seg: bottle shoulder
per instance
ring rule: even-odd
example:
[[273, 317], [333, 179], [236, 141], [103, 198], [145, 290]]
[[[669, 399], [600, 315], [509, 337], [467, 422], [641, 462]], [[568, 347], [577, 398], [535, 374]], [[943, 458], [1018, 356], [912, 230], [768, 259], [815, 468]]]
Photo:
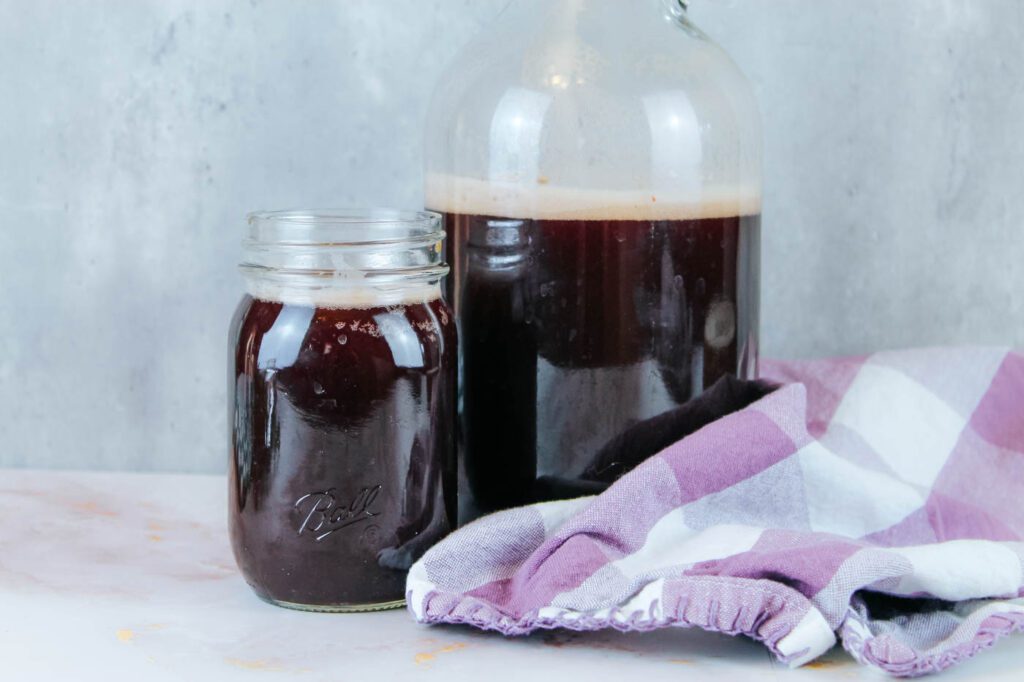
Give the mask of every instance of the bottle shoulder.
[[[501, 191], [527, 191], [529, 203], [554, 188], [664, 196], [677, 203], [718, 201], [719, 194], [760, 200], [761, 122], [752, 88], [729, 55], [697, 29], [656, 13], [641, 14], [645, 3], [578, 0], [544, 4], [526, 3], [518, 14], [481, 36], [463, 52], [437, 86], [428, 117], [426, 150], [428, 186], [468, 187], [461, 179], [484, 181], [488, 188], [501, 186]], [[440, 199], [429, 197], [435, 207], [452, 202], [450, 190]], [[456, 183], [434, 182], [430, 178], [456, 178]], [[651, 7], [663, 7], [663, 0], [654, 0]]]
[[[435, 90], [434, 107], [469, 97], [491, 102], [495, 109], [511, 92], [530, 92], [537, 98], [584, 101], [603, 94], [623, 99], [650, 97], [666, 91], [689, 93], [692, 98], [729, 89], [748, 91], [750, 85], [729, 54], [686, 19], [624, 10], [630, 4], [617, 0], [613, 3], [581, 3], [598, 6], [574, 13], [571, 8], [579, 3], [548, 3], [543, 11], [528, 3], [506, 21], [498, 22], [467, 45], [444, 73]], [[668, 4], [666, 0], [656, 0], [655, 5]]]

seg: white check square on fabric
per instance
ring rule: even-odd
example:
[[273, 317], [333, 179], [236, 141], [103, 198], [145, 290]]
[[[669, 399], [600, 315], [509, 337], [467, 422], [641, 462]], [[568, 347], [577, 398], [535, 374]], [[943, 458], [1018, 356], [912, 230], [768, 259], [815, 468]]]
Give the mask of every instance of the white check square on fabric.
[[967, 420], [926, 388], [897, 370], [869, 362], [863, 366], [841, 402], [832, 421], [855, 431], [903, 481], [927, 489], [931, 487], [967, 424]]

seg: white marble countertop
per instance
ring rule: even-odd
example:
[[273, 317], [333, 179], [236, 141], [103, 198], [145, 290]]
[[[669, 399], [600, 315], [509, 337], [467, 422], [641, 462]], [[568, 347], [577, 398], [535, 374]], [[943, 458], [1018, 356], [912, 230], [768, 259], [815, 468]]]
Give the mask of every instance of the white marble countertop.
[[[839, 650], [806, 668], [790, 672], [754, 642], [696, 631], [672, 630], [643, 634], [550, 632], [516, 640], [463, 628], [419, 626], [403, 611], [358, 615], [305, 614], [271, 607], [254, 597], [235, 569], [226, 533], [226, 484], [223, 477], [19, 471], [3, 470], [0, 474], [0, 659], [4, 680], [190, 680], [294, 679], [331, 682], [367, 679], [468, 680], [616, 679], [629, 680], [821, 680], [882, 679], [878, 674], [860, 668]], [[1017, 638], [942, 676], [942, 680], [1019, 680], [1024, 670], [1024, 638]]]

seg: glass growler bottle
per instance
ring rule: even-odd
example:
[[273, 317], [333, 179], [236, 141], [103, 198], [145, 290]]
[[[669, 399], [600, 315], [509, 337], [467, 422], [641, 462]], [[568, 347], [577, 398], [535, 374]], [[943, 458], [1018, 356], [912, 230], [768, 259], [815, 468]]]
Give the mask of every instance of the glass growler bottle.
[[725, 375], [752, 379], [757, 372], [761, 190], [760, 119], [751, 89], [729, 56], [691, 23], [680, 0], [513, 0], [489, 31], [465, 49], [434, 92], [427, 132], [426, 205], [446, 217], [452, 276], [446, 286], [461, 329], [461, 451], [473, 501], [481, 512], [542, 499], [551, 487], [586, 492], [588, 479], [607, 479], [616, 462], [594, 466], [600, 452], [630, 427], [685, 404]]

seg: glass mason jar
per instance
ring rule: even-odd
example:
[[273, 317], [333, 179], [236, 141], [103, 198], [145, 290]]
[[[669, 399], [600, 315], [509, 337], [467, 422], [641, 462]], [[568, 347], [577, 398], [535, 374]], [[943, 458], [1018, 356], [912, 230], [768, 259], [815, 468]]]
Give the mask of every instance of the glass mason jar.
[[454, 528], [456, 511], [455, 424], [456, 374], [456, 334], [453, 316], [441, 295], [440, 281], [449, 272], [442, 255], [443, 234], [437, 214], [379, 210], [367, 212], [284, 212], [251, 215], [242, 268], [248, 289], [235, 314], [230, 333], [229, 397], [231, 433], [229, 520], [234, 553], [244, 577], [261, 598], [280, 605], [320, 611], [373, 610], [403, 605], [406, 570], [424, 551]]
[[[473, 500], [484, 511], [545, 498], [545, 491], [587, 492], [587, 472], [599, 452], [629, 427], [686, 403], [726, 375], [754, 378], [758, 356], [761, 177], [760, 121], [752, 91], [730, 58], [691, 23], [680, 0], [514, 0], [489, 32], [467, 47], [434, 92], [427, 132], [426, 205], [446, 216], [453, 275], [446, 285], [462, 334], [462, 451]], [[607, 482], [615, 463], [598, 476]]]

